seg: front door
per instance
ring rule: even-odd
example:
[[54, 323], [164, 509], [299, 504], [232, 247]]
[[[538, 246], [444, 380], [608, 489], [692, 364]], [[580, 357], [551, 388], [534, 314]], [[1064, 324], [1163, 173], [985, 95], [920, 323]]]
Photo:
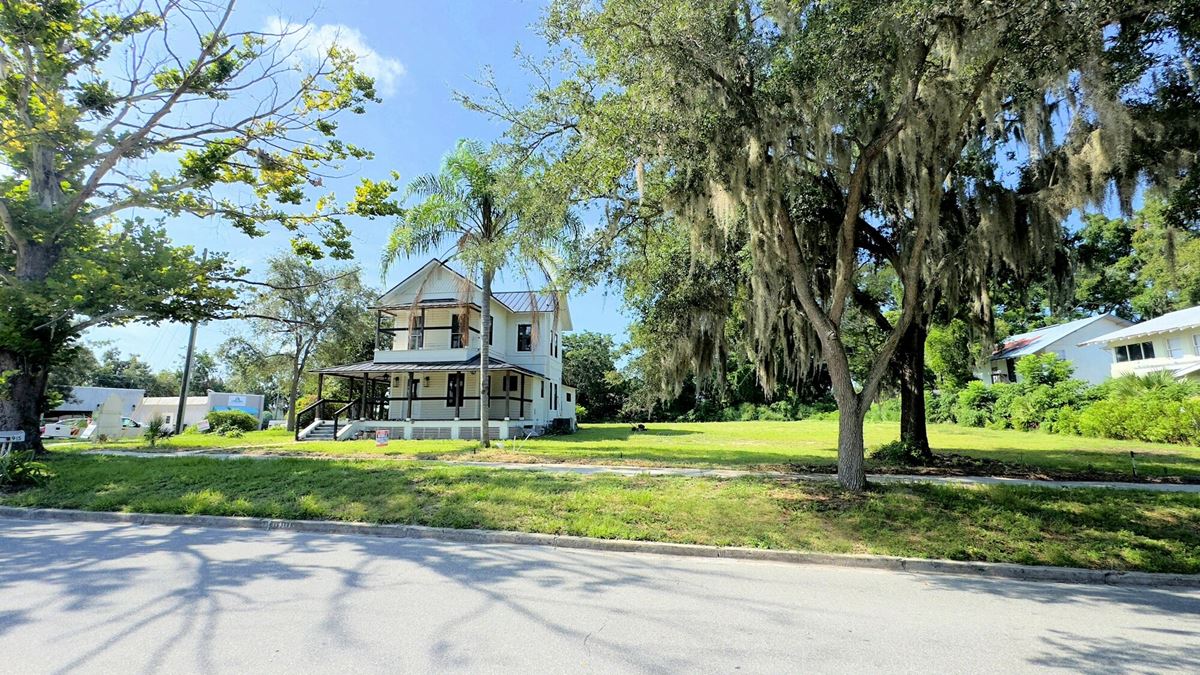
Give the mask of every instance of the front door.
[[465, 373], [449, 373], [447, 383], [446, 405], [455, 409], [455, 416], [456, 418], [463, 403], [465, 390]]

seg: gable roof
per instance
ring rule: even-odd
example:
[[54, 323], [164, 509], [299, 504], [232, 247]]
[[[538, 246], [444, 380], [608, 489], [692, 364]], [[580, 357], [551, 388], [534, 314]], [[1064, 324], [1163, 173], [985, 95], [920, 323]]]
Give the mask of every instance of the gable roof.
[[1200, 326], [1200, 305], [1173, 312], [1109, 333], [1088, 341], [1083, 344], [1106, 343], [1126, 339], [1147, 336]]
[[1122, 323], [1128, 323], [1127, 321], [1111, 314], [1099, 315], [1046, 327], [1032, 331], [1012, 336], [1004, 340], [991, 355], [991, 359], [1001, 359], [1014, 358], [1036, 353], [1054, 343], [1102, 319], [1109, 318]]
[[[512, 312], [547, 312], [562, 308], [567, 315], [564, 319], [566, 330], [570, 330], [569, 310], [566, 310], [565, 303], [560, 306], [557, 294], [544, 292], [520, 291], [493, 291], [492, 297]], [[471, 285], [475, 291], [482, 293], [482, 287], [438, 258], [433, 258], [378, 297], [376, 305], [383, 305], [384, 298], [438, 265]], [[424, 306], [427, 303], [442, 306], [450, 306], [460, 304], [457, 299], [449, 300], [438, 298], [421, 302]]]

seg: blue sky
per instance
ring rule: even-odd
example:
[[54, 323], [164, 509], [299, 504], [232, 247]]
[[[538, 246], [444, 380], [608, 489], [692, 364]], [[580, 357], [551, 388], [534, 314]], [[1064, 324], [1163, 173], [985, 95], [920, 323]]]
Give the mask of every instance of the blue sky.
[[[392, 169], [400, 173], [403, 181], [436, 169], [441, 158], [459, 138], [470, 137], [490, 142], [504, 131], [500, 124], [464, 109], [452, 100], [453, 90], [474, 91], [472, 81], [491, 65], [498, 80], [517, 98], [526, 90], [527, 78], [512, 56], [517, 44], [537, 55], [544, 47], [533, 27], [543, 9], [541, 0], [449, 0], [442, 2], [359, 0], [274, 0], [241, 2], [236, 19], [242, 27], [260, 29], [275, 21], [310, 22], [316, 40], [337, 33], [340, 43], [359, 50], [362, 65], [375, 76], [384, 101], [361, 116], [344, 119], [340, 127], [346, 139], [373, 149], [376, 159], [347, 167], [347, 178], [324, 183], [341, 197], [350, 196], [359, 176], [385, 178]], [[288, 237], [279, 234], [252, 240], [221, 223], [192, 220], [166, 223], [174, 241], [231, 253], [237, 261], [257, 271], [268, 257], [288, 248]], [[86, 342], [108, 341], [125, 353], [138, 354], [156, 369], [172, 367], [181, 361], [188, 327], [179, 324], [135, 325], [94, 330], [86, 335]], [[355, 261], [365, 269], [365, 281], [378, 287], [392, 284], [420, 266], [426, 259], [414, 259], [393, 265], [386, 281], [380, 279], [378, 253], [389, 229], [388, 221], [352, 221]], [[621, 342], [628, 323], [618, 296], [597, 289], [570, 299], [575, 329], [612, 333]], [[213, 322], [200, 327], [198, 348], [212, 350], [238, 328], [233, 322]]]

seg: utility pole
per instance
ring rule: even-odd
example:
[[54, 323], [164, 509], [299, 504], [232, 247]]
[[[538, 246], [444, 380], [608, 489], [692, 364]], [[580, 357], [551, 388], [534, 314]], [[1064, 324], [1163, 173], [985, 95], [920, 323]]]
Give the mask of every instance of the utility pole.
[[[183, 422], [185, 411], [194, 351], [198, 328], [198, 321], [193, 321], [190, 327], [190, 332], [183, 371], [181, 387], [174, 430], [176, 434], [182, 433], [184, 427]], [[202, 267], [207, 258], [207, 249], [204, 249], [202, 255]]]

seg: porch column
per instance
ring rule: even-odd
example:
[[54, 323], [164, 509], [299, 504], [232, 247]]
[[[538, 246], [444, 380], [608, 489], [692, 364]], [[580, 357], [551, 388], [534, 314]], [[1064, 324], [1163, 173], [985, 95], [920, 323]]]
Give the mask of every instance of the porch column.
[[[321, 400], [323, 396], [323, 383], [324, 373], [318, 373], [317, 401]], [[318, 420], [322, 419], [323, 406], [318, 405], [314, 418], [314, 419]]]
[[407, 409], [405, 419], [410, 422], [412, 421], [413, 411], [413, 400], [412, 396], [413, 384], [413, 372], [409, 371], [408, 374], [406, 393], [407, 403]]
[[511, 398], [511, 391], [508, 378], [510, 377], [509, 371], [505, 371], [504, 377], [505, 401], [505, 409], [504, 420], [506, 421], [510, 419], [511, 410], [510, 406]]
[[464, 377], [462, 381], [457, 378], [461, 373], [457, 372], [452, 375], [455, 379], [456, 383], [454, 395], [455, 408], [454, 419], [459, 420], [460, 416], [462, 397], [462, 393], [461, 388], [463, 387], [457, 386], [466, 378]]
[[520, 376], [519, 408], [519, 419], [524, 420], [524, 411], [525, 397], [524, 392], [526, 388], [526, 377], [523, 372]]

